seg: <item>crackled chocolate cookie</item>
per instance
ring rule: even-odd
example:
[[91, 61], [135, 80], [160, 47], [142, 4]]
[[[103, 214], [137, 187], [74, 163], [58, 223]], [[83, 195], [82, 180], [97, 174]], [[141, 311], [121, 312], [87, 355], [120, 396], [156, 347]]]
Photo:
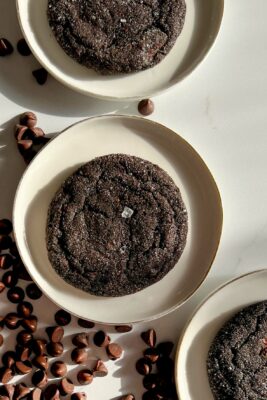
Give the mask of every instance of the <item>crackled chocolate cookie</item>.
[[267, 300], [250, 306], [242, 310], [238, 313], [223, 326], [215, 338], [209, 351], [207, 365], [210, 384], [215, 400], [267, 400]]
[[67, 54], [80, 63], [103, 73], [113, 73], [138, 71], [152, 67], [161, 61], [172, 48], [184, 25], [186, 10], [185, 0], [48, 0], [48, 20], [58, 42]]
[[50, 205], [47, 224], [47, 246], [50, 262], [58, 274], [68, 283], [92, 294], [103, 296], [120, 296], [134, 293], [162, 279], [175, 265], [182, 253], [186, 242], [187, 230], [187, 213], [179, 190], [171, 178], [158, 166], [139, 158], [122, 154], [113, 154], [94, 159], [81, 167], [65, 181], [53, 199]]

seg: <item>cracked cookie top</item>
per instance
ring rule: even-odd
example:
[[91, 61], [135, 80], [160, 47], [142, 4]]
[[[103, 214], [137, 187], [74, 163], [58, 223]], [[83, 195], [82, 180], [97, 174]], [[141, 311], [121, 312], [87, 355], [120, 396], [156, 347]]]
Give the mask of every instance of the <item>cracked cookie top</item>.
[[215, 400], [267, 400], [267, 300], [253, 305], [242, 310], [238, 313], [224, 325], [218, 333], [211, 346], [208, 355], [207, 365], [210, 384]]
[[159, 63], [172, 48], [184, 25], [186, 10], [185, 0], [48, 0], [48, 20], [56, 39], [67, 54], [80, 63], [103, 73], [113, 73], [138, 71], [149, 68]]
[[137, 157], [120, 154], [113, 154], [94, 159], [81, 167], [63, 183], [50, 204], [47, 223], [47, 246], [50, 262], [58, 274], [68, 283], [92, 294], [103, 296], [121, 296], [134, 293], [162, 279], [174, 266], [182, 254], [186, 242], [187, 230], [187, 213], [179, 190], [168, 174], [156, 165]]

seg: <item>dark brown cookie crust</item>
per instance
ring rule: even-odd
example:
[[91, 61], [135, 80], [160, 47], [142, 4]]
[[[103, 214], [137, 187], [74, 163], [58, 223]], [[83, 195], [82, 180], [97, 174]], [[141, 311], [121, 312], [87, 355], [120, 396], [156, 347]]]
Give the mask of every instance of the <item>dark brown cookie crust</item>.
[[[94, 159], [81, 167], [65, 181], [50, 204], [47, 225], [47, 246], [50, 261], [57, 273], [70, 284], [92, 294], [103, 296], [121, 296], [134, 293], [162, 279], [174, 266], [182, 254], [186, 242], [187, 230], [187, 213], [179, 190], [167, 173], [154, 164], [139, 158], [122, 154], [113, 154]], [[125, 217], [126, 207], [133, 211], [132, 216]]]
[[237, 314], [224, 325], [215, 338], [209, 351], [207, 363], [210, 384], [215, 400], [267, 400], [267, 300], [250, 306], [244, 309]]
[[67, 54], [80, 63], [103, 73], [111, 73], [140, 71], [154, 66], [160, 62], [172, 48], [184, 25], [186, 10], [185, 0], [61, 0], [48, 0], [48, 20], [56, 39]]

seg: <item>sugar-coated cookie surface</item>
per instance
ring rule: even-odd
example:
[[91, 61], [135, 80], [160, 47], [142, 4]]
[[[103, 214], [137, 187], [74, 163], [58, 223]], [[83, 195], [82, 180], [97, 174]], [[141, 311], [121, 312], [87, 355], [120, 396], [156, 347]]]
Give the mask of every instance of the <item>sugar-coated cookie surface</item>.
[[187, 213], [179, 190], [168, 174], [156, 165], [137, 157], [120, 154], [113, 154], [94, 159], [81, 167], [63, 183], [50, 204], [47, 225], [47, 245], [50, 262], [56, 271], [65, 281], [78, 288], [93, 294], [103, 296], [121, 296], [134, 293], [162, 279], [174, 266], [182, 254], [186, 242], [187, 232]]
[[267, 300], [253, 305], [252, 305], [240, 311], [223, 326], [215, 338], [209, 351], [207, 364], [210, 384], [215, 400], [267, 400]]
[[138, 71], [152, 67], [161, 61], [172, 48], [183, 27], [186, 13], [186, 7], [185, 0], [48, 0], [48, 20], [58, 42], [67, 54], [80, 63], [103, 73], [113, 73]]

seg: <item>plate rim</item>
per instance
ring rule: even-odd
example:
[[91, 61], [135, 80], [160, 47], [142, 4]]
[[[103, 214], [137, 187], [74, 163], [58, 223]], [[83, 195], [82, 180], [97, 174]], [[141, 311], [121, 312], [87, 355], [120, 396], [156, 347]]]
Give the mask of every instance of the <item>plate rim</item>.
[[186, 335], [188, 329], [194, 318], [198, 313], [206, 304], [211, 298], [226, 287], [229, 286], [239, 280], [241, 280], [249, 276], [259, 274], [265, 272], [267, 273], [267, 268], [263, 268], [251, 271], [230, 279], [220, 285], [216, 288], [202, 300], [200, 304], [195, 308], [189, 317], [182, 331], [178, 341], [176, 350], [175, 359], [175, 381], [176, 389], [180, 400], [184, 400], [182, 395], [179, 389], [178, 374], [178, 365], [181, 354], [181, 348]]
[[28, 38], [24, 28], [21, 16], [20, 9], [20, 2], [23, 0], [16, 0], [16, 11], [19, 24], [21, 30], [23, 35], [28, 45], [34, 56], [44, 68], [48, 71], [50, 75], [62, 84], [70, 89], [75, 91], [81, 94], [102, 100], [117, 101], [131, 101], [140, 100], [146, 97], [154, 97], [166, 93], [171, 90], [175, 88], [178, 84], [188, 77], [199, 67], [209, 54], [213, 47], [218, 37], [219, 32], [222, 24], [224, 14], [225, 6], [225, 0], [220, 0], [220, 9], [219, 20], [213, 37], [209, 44], [209, 45], [205, 52], [197, 60], [197, 64], [186, 73], [181, 76], [180, 79], [176, 79], [172, 84], [169, 83], [166, 87], [156, 90], [152, 90], [148, 93], [145, 93], [141, 95], [129, 96], [121, 96], [98, 94], [89, 90], [78, 88], [74, 85], [58, 76], [57, 73], [43, 62], [42, 58], [37, 55]]
[[[159, 126], [163, 129], [167, 130], [172, 134], [179, 136], [180, 140], [193, 151], [196, 157], [202, 162], [209, 174], [218, 199], [218, 210], [220, 213], [218, 217], [219, 218], [220, 228], [218, 232], [218, 239], [212, 255], [212, 258], [206, 273], [193, 290], [182, 300], [173, 306], [163, 311], [152, 316], [132, 321], [116, 322], [117, 325], [122, 324], [131, 324], [147, 322], [156, 320], [165, 316], [176, 310], [189, 300], [200, 287], [206, 279], [211, 269], [217, 254], [221, 240], [224, 218], [222, 199], [216, 181], [206, 163], [194, 147], [178, 133], [165, 125], [147, 118], [132, 115], [116, 114], [104, 114], [102, 115], [94, 116], [79, 120], [80, 121], [75, 122], [62, 130], [47, 143], [37, 154], [24, 171], [18, 184], [14, 198], [12, 213], [12, 218], [14, 229], [14, 237], [18, 250], [20, 256], [29, 274], [38, 287], [43, 291], [43, 290], [33, 277], [26, 264], [20, 250], [18, 243], [16, 231], [16, 211], [18, 198], [21, 186], [25, 176], [33, 163], [38, 162], [39, 155], [48, 147], [50, 143], [60, 138], [60, 136], [75, 126], [93, 120], [98, 120], [107, 118], [116, 119], [125, 118], [131, 120], [137, 120], [151, 125]], [[69, 310], [53, 299], [44, 291], [44, 295], [48, 297], [51, 301], [59, 307], [69, 312]], [[94, 323], [110, 325], [114, 325], [114, 323], [95, 320], [90, 318]], [[70, 313], [79, 318], [84, 318], [77, 314], [72, 312]]]

